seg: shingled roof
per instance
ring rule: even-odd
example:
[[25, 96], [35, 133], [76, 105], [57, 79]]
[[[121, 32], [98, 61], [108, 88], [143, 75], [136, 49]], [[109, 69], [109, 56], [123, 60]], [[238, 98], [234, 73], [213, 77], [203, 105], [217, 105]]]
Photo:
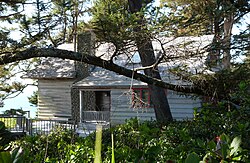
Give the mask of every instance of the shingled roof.
[[[177, 55], [182, 56], [189, 55], [191, 51], [195, 52], [197, 51], [201, 52], [203, 48], [207, 46], [212, 42], [213, 36], [211, 35], [205, 35], [198, 37], [186, 37], [170, 38], [163, 37], [159, 38], [157, 42], [155, 39], [153, 42], [153, 44], [156, 54], [159, 54], [163, 44], [166, 54], [166, 56], [170, 58]], [[75, 61], [61, 59], [48, 57], [49, 58], [42, 58], [41, 64], [34, 69], [29, 72], [24, 76], [28, 78], [39, 79], [53, 79], [64, 78], [71, 79], [76, 78]], [[176, 60], [171, 61], [166, 64], [160, 64], [159, 68], [163, 76], [166, 69], [170, 67], [176, 67], [182, 65], [188, 66], [191, 71], [195, 71], [200, 68], [204, 66], [204, 61], [207, 56], [203, 56], [202, 58], [195, 57], [191, 58]], [[118, 78], [127, 81], [131, 80], [117, 74], [101, 68], [96, 68], [90, 75], [90, 76], [84, 79], [74, 86], [83, 86], [87, 84], [92, 85], [99, 85], [94, 82], [96, 78], [104, 78], [105, 76], [106, 81], [109, 79], [113, 81], [113, 84], [119, 84], [112, 78]], [[110, 56], [115, 49], [113, 46], [107, 43], [102, 45], [96, 50], [95, 55], [98, 56], [102, 56], [103, 59], [108, 60]], [[117, 64], [123, 66], [128, 64], [128, 60], [127, 56], [119, 56], [115, 62]], [[60, 49], [70, 50], [73, 51], [73, 44], [64, 44], [58, 47]], [[160, 39], [162, 45], [158, 42]], [[142, 84], [141, 82], [136, 84]]]
[[[172, 74], [167, 71], [171, 68], [182, 66], [188, 68], [190, 72], [194, 73], [198, 70], [201, 71], [207, 68], [204, 63], [207, 57], [207, 53], [204, 53], [205, 47], [212, 43], [213, 35], [206, 35], [198, 37], [190, 37], [168, 38], [163, 38], [162, 43], [166, 52], [166, 56], [170, 58], [177, 55], [181, 57], [181, 59], [177, 59], [171, 60], [167, 63], [163, 63], [159, 65], [159, 70], [163, 80], [166, 82], [178, 85], [188, 85], [192, 83], [185, 82], [181, 80], [176, 76]], [[132, 83], [133, 87], [140, 86], [146, 86], [147, 84], [143, 82], [132, 79], [118, 74], [102, 68], [97, 67], [93, 69], [89, 76], [74, 84], [73, 87], [90, 88], [90, 87], [95, 88], [102, 88], [129, 87]], [[134, 63], [128, 64], [126, 56], [119, 56], [117, 60], [113, 62], [117, 64], [125, 67], [131, 69], [140, 66], [139, 62], [135, 61]], [[155, 49], [156, 54], [159, 53], [162, 47], [160, 46], [159, 42], [153, 41], [154, 51]], [[190, 52], [196, 53], [200, 52], [203, 53], [200, 57], [195, 56], [191, 58], [187, 56], [190, 55]], [[105, 54], [105, 50], [109, 50], [112, 48], [107, 48], [107, 43], [105, 48], [105, 46], [97, 53], [101, 54]], [[106, 60], [106, 57], [102, 58]]]
[[[46, 58], [42, 58], [41, 62], [42, 63], [35, 68], [36, 69], [31, 70], [24, 76], [25, 78], [40, 79], [51, 79], [66, 78], [71, 79], [76, 78], [75, 63], [74, 61], [65, 59], [65, 60], [58, 58], [48, 57]], [[58, 47], [59, 49], [63, 49], [73, 51], [73, 44], [63, 44]]]

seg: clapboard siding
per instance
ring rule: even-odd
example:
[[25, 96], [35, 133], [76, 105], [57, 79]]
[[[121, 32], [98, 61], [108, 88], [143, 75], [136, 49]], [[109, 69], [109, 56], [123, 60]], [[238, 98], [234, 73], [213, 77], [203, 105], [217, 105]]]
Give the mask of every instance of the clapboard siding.
[[[136, 117], [142, 121], [155, 119], [154, 109], [152, 108], [132, 108], [131, 101], [131, 96], [125, 94], [129, 90], [123, 89], [112, 89], [111, 92], [111, 115], [110, 113], [111, 124], [114, 125], [124, 123], [126, 119], [129, 119], [133, 117]], [[200, 107], [200, 100], [196, 99], [197, 100], [190, 98], [192, 97], [178, 95], [176, 92], [172, 91], [167, 91], [168, 93], [168, 99], [173, 117], [175, 120], [189, 119], [193, 117], [193, 108], [196, 107]]]
[[66, 119], [71, 117], [71, 87], [74, 81], [70, 79], [66, 80], [40, 80], [42, 79], [38, 80], [38, 95], [39, 93], [38, 102], [38, 118], [47, 119]]

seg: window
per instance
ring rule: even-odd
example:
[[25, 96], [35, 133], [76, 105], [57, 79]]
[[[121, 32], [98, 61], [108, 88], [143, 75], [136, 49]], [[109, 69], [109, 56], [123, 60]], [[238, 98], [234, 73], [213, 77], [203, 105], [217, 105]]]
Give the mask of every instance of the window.
[[110, 120], [110, 100], [111, 96], [110, 91], [104, 91], [100, 90], [94, 91], [86, 90], [88, 91], [80, 91], [80, 120], [84, 122], [92, 121], [93, 122], [109, 122]]
[[96, 111], [109, 111], [110, 109], [110, 91], [95, 91], [96, 105]]
[[151, 100], [149, 90], [148, 88], [133, 88], [132, 100], [132, 104], [134, 108], [146, 108], [151, 107], [153, 106]]
[[111, 96], [110, 91], [81, 91], [81, 103], [83, 111], [110, 111], [110, 106]]

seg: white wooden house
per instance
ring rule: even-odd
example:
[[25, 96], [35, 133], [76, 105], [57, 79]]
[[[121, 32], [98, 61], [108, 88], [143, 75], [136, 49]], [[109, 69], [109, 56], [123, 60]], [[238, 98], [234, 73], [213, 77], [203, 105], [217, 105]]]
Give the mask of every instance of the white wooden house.
[[[155, 118], [154, 110], [150, 104], [150, 96], [147, 84], [128, 78], [100, 68], [96, 68], [96, 70], [88, 77], [80, 81], [72, 86], [79, 89], [80, 97], [80, 118], [84, 121], [90, 121], [94, 120], [105, 121], [109, 121], [113, 124], [117, 124], [124, 123], [126, 119], [136, 117], [142, 120], [154, 120]], [[201, 100], [195, 100], [190, 97], [183, 96], [179, 95], [175, 92], [170, 90], [166, 90], [166, 92], [171, 109], [174, 119], [180, 120], [193, 117], [193, 107], [201, 107]], [[86, 98], [85, 96], [91, 94], [91, 98]], [[92, 102], [91, 101], [95, 103], [89, 106], [89, 104]]]
[[34, 70], [28, 73], [27, 77], [34, 79], [37, 79], [38, 85], [38, 113], [37, 111], [38, 118], [45, 119], [67, 119], [71, 117], [71, 88], [73, 84], [76, 79], [76, 75], [74, 66], [74, 62], [70, 61], [67, 61], [59, 59], [51, 58], [42, 61], [41, 65]]
[[[72, 119], [73, 113], [73, 108], [79, 108], [78, 91], [74, 92], [72, 89], [72, 85], [76, 82], [83, 78], [88, 74], [87, 65], [83, 63], [79, 63], [74, 61], [47, 57], [49, 58], [42, 58], [40, 64], [34, 69], [28, 72], [23, 78], [29, 78], [38, 80], [38, 109], [37, 114], [39, 119], [64, 120]], [[90, 54], [92, 53], [92, 49], [89, 47], [92, 47], [91, 35], [90, 33], [83, 33], [82, 36], [83, 40], [79, 42], [80, 46], [85, 47], [80, 49], [80, 51], [86, 51]], [[74, 51], [74, 44], [64, 44], [57, 48]]]
[[[73, 61], [48, 58], [43, 61], [41, 65], [27, 75], [28, 78], [38, 79], [38, 118], [49, 119], [73, 119], [79, 122], [92, 122], [96, 121], [103, 122], [109, 122], [114, 125], [124, 123], [126, 119], [136, 117], [142, 120], [148, 120], [155, 119], [154, 111], [150, 102], [150, 94], [146, 85], [148, 84], [122, 76], [110, 71], [97, 67], [82, 65]], [[201, 107], [201, 100], [182, 95], [170, 90], [166, 90], [167, 95], [173, 118], [179, 120], [193, 117], [193, 107]], [[194, 51], [201, 49], [210, 44], [213, 36], [203, 36], [201, 37], [186, 37], [167, 40], [165, 46], [169, 55], [176, 55], [176, 52], [182, 55], [191, 52], [184, 48], [188, 47]], [[190, 68], [190, 71], [196, 71], [202, 68], [205, 64], [200, 60], [204, 61], [204, 57], [199, 58], [195, 57], [190, 60], [181, 60], [160, 65], [159, 70], [162, 75], [163, 80], [181, 85], [192, 84], [183, 82], [174, 76], [169, 74], [166, 70], [179, 65], [184, 65]], [[140, 66], [139, 62], [127, 62], [127, 58], [123, 56], [117, 60], [117, 64], [123, 65], [129, 68]], [[94, 53], [89, 49], [90, 53], [99, 56], [105, 53], [108, 48], [106, 43]], [[155, 50], [160, 49], [158, 44], [154, 43]], [[73, 49], [65, 45], [64, 49]], [[182, 51], [178, 46], [182, 44]], [[132, 59], [138, 58], [135, 55]], [[81, 66], [85, 68], [80, 69]]]

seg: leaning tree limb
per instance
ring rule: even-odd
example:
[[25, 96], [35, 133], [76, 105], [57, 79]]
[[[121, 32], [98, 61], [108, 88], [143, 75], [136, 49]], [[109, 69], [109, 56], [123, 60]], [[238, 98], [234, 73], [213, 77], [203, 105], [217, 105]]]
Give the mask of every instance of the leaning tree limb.
[[132, 77], [137, 80], [150, 84], [165, 88], [167, 89], [185, 93], [193, 93], [199, 95], [205, 95], [205, 94], [200, 88], [196, 87], [193, 85], [186, 85], [188, 86], [170, 84], [158, 79], [150, 77], [132, 70], [125, 68], [114, 63], [110, 61], [105, 60], [98, 57], [76, 52], [64, 50], [52, 48], [39, 48], [33, 47], [25, 50], [11, 53], [4, 54], [0, 55], [0, 65], [2, 65], [18, 61], [25, 60], [38, 57], [53, 57], [57, 58], [74, 60], [101, 67], [108, 70], [112, 71], [130, 78], [132, 78]]

